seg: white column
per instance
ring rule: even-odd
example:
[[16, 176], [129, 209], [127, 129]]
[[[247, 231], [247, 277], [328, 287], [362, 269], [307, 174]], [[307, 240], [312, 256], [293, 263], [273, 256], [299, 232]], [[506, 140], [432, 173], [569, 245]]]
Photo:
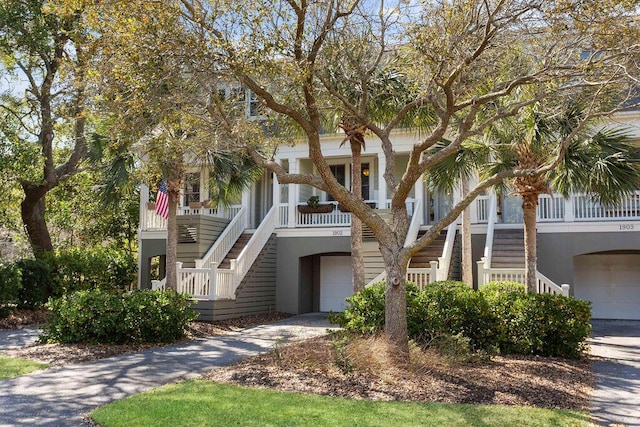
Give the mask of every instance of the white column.
[[[289, 211], [288, 220], [288, 228], [296, 228], [296, 223], [297, 207], [299, 195], [299, 184], [289, 184], [288, 199], [288, 207]], [[289, 173], [299, 173], [299, 159], [293, 158], [289, 158], [288, 162], [289, 164]]]
[[378, 159], [378, 205], [379, 209], [386, 209], [387, 190], [387, 186], [384, 178], [384, 174], [386, 166], [386, 158], [383, 153], [378, 153], [377, 157]]
[[149, 201], [149, 187], [145, 184], [141, 184], [140, 191], [140, 206], [139, 219], [140, 221], [139, 226], [140, 230], [147, 230], [147, 219], [148, 211], [146, 206]]
[[249, 188], [245, 188], [242, 193], [241, 205], [245, 208], [245, 224], [247, 224], [247, 228], [252, 228], [251, 219], [251, 215], [252, 211], [251, 206], [251, 192], [255, 183]]
[[277, 211], [276, 213], [277, 219], [276, 223], [278, 228], [279, 227], [281, 223], [280, 216], [280, 186], [276, 175], [274, 173], [272, 182], [273, 188], [273, 197], [272, 195], [273, 201], [273, 205]]
[[572, 201], [574, 200], [573, 195], [569, 195], [569, 197], [564, 199], [565, 200], [564, 211], [564, 222], [574, 222], [575, 220], [574, 214], [573, 205]]

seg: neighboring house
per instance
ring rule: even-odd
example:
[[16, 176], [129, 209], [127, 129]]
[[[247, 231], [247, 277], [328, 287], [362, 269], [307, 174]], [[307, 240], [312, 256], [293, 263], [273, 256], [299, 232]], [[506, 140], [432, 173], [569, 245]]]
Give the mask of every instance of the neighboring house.
[[[225, 209], [208, 207], [206, 170], [193, 170], [186, 180], [178, 219], [179, 231], [178, 257], [183, 263], [178, 272], [179, 290], [193, 295], [198, 301], [196, 307], [205, 321], [261, 312], [278, 311], [293, 313], [340, 310], [344, 307], [344, 298], [352, 294], [350, 248], [350, 213], [341, 211], [330, 195], [306, 185], [279, 185], [268, 172], [244, 194], [239, 204]], [[614, 207], [602, 206], [581, 195], [572, 195], [568, 200], [556, 195], [541, 195], [538, 210], [538, 261], [539, 285], [542, 291], [569, 294], [592, 301], [594, 318], [640, 319], [640, 189]], [[471, 204], [473, 257], [477, 264], [474, 286], [498, 279], [524, 280], [524, 251], [520, 202], [515, 196], [499, 200], [488, 193]], [[145, 207], [156, 189], [143, 188], [141, 195], [139, 281], [141, 288], [147, 288], [164, 276], [166, 221]], [[409, 279], [422, 284], [447, 278], [459, 278], [458, 225], [452, 224], [435, 243], [415, 256], [409, 266]], [[409, 238], [414, 238], [445, 214], [456, 195], [430, 194], [425, 185], [419, 180], [407, 202], [412, 219]], [[370, 136], [362, 159], [363, 197], [373, 208], [384, 210], [389, 205], [388, 193], [382, 173], [386, 165], [379, 142]], [[349, 188], [350, 151], [348, 145], [340, 147], [344, 134], [324, 135], [323, 150], [336, 177]], [[279, 148], [275, 159], [290, 172], [312, 172], [314, 167], [307, 155], [307, 146], [302, 142], [298, 145]], [[365, 268], [368, 282], [378, 279], [384, 268], [375, 240], [364, 230]], [[394, 138], [397, 173], [404, 169], [416, 133], [399, 131]], [[616, 125], [628, 126], [640, 140], [640, 112], [628, 112], [616, 116]], [[330, 204], [329, 212], [310, 212], [306, 201], [315, 194], [322, 205]]]

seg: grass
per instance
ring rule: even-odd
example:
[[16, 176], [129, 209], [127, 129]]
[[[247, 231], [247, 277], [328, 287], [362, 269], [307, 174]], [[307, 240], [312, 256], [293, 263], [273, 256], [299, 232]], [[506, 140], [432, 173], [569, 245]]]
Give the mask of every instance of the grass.
[[47, 368], [47, 364], [32, 361], [26, 359], [12, 358], [0, 355], [0, 380], [14, 377], [30, 373], [38, 370]]
[[439, 426], [587, 426], [589, 417], [586, 412], [523, 407], [446, 404], [428, 404], [405, 402], [376, 402], [291, 393], [221, 384], [200, 380], [192, 380], [164, 387], [109, 404], [94, 411], [91, 415], [95, 422], [107, 427], [130, 426], [307, 426], [315, 427], [330, 426]]

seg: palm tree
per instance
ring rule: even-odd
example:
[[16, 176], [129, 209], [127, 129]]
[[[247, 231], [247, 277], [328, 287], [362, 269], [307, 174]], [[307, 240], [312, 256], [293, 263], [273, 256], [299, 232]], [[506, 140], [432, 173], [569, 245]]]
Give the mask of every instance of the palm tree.
[[567, 106], [563, 114], [550, 118], [544, 117], [535, 108], [531, 108], [515, 120], [494, 128], [488, 137], [500, 142], [493, 153], [494, 159], [484, 171], [488, 174], [508, 168], [519, 170], [537, 170], [550, 164], [560, 147], [567, 146], [561, 161], [547, 172], [516, 177], [510, 182], [515, 194], [522, 197], [525, 253], [525, 280], [528, 292], [535, 293], [537, 289], [536, 282], [537, 249], [536, 242], [537, 205], [539, 196], [555, 190], [567, 198], [571, 192], [583, 191], [602, 203], [615, 203], [624, 195], [636, 189], [640, 180], [640, 166], [637, 162], [639, 150], [633, 146], [628, 135], [620, 129], [605, 129], [597, 130], [593, 127], [574, 132], [585, 119], [584, 114], [577, 106]]

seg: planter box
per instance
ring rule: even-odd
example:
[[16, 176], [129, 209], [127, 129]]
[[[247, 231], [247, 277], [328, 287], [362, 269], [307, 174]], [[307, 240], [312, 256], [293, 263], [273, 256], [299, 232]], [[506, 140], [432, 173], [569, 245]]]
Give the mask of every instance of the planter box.
[[333, 211], [335, 205], [333, 204], [323, 204], [325, 205], [320, 205], [316, 207], [312, 207], [307, 205], [298, 205], [297, 207], [299, 212], [303, 214], [318, 213], [329, 213]]
[[199, 209], [203, 207], [203, 203], [201, 202], [190, 202], [189, 204], [189, 208], [192, 209]]

